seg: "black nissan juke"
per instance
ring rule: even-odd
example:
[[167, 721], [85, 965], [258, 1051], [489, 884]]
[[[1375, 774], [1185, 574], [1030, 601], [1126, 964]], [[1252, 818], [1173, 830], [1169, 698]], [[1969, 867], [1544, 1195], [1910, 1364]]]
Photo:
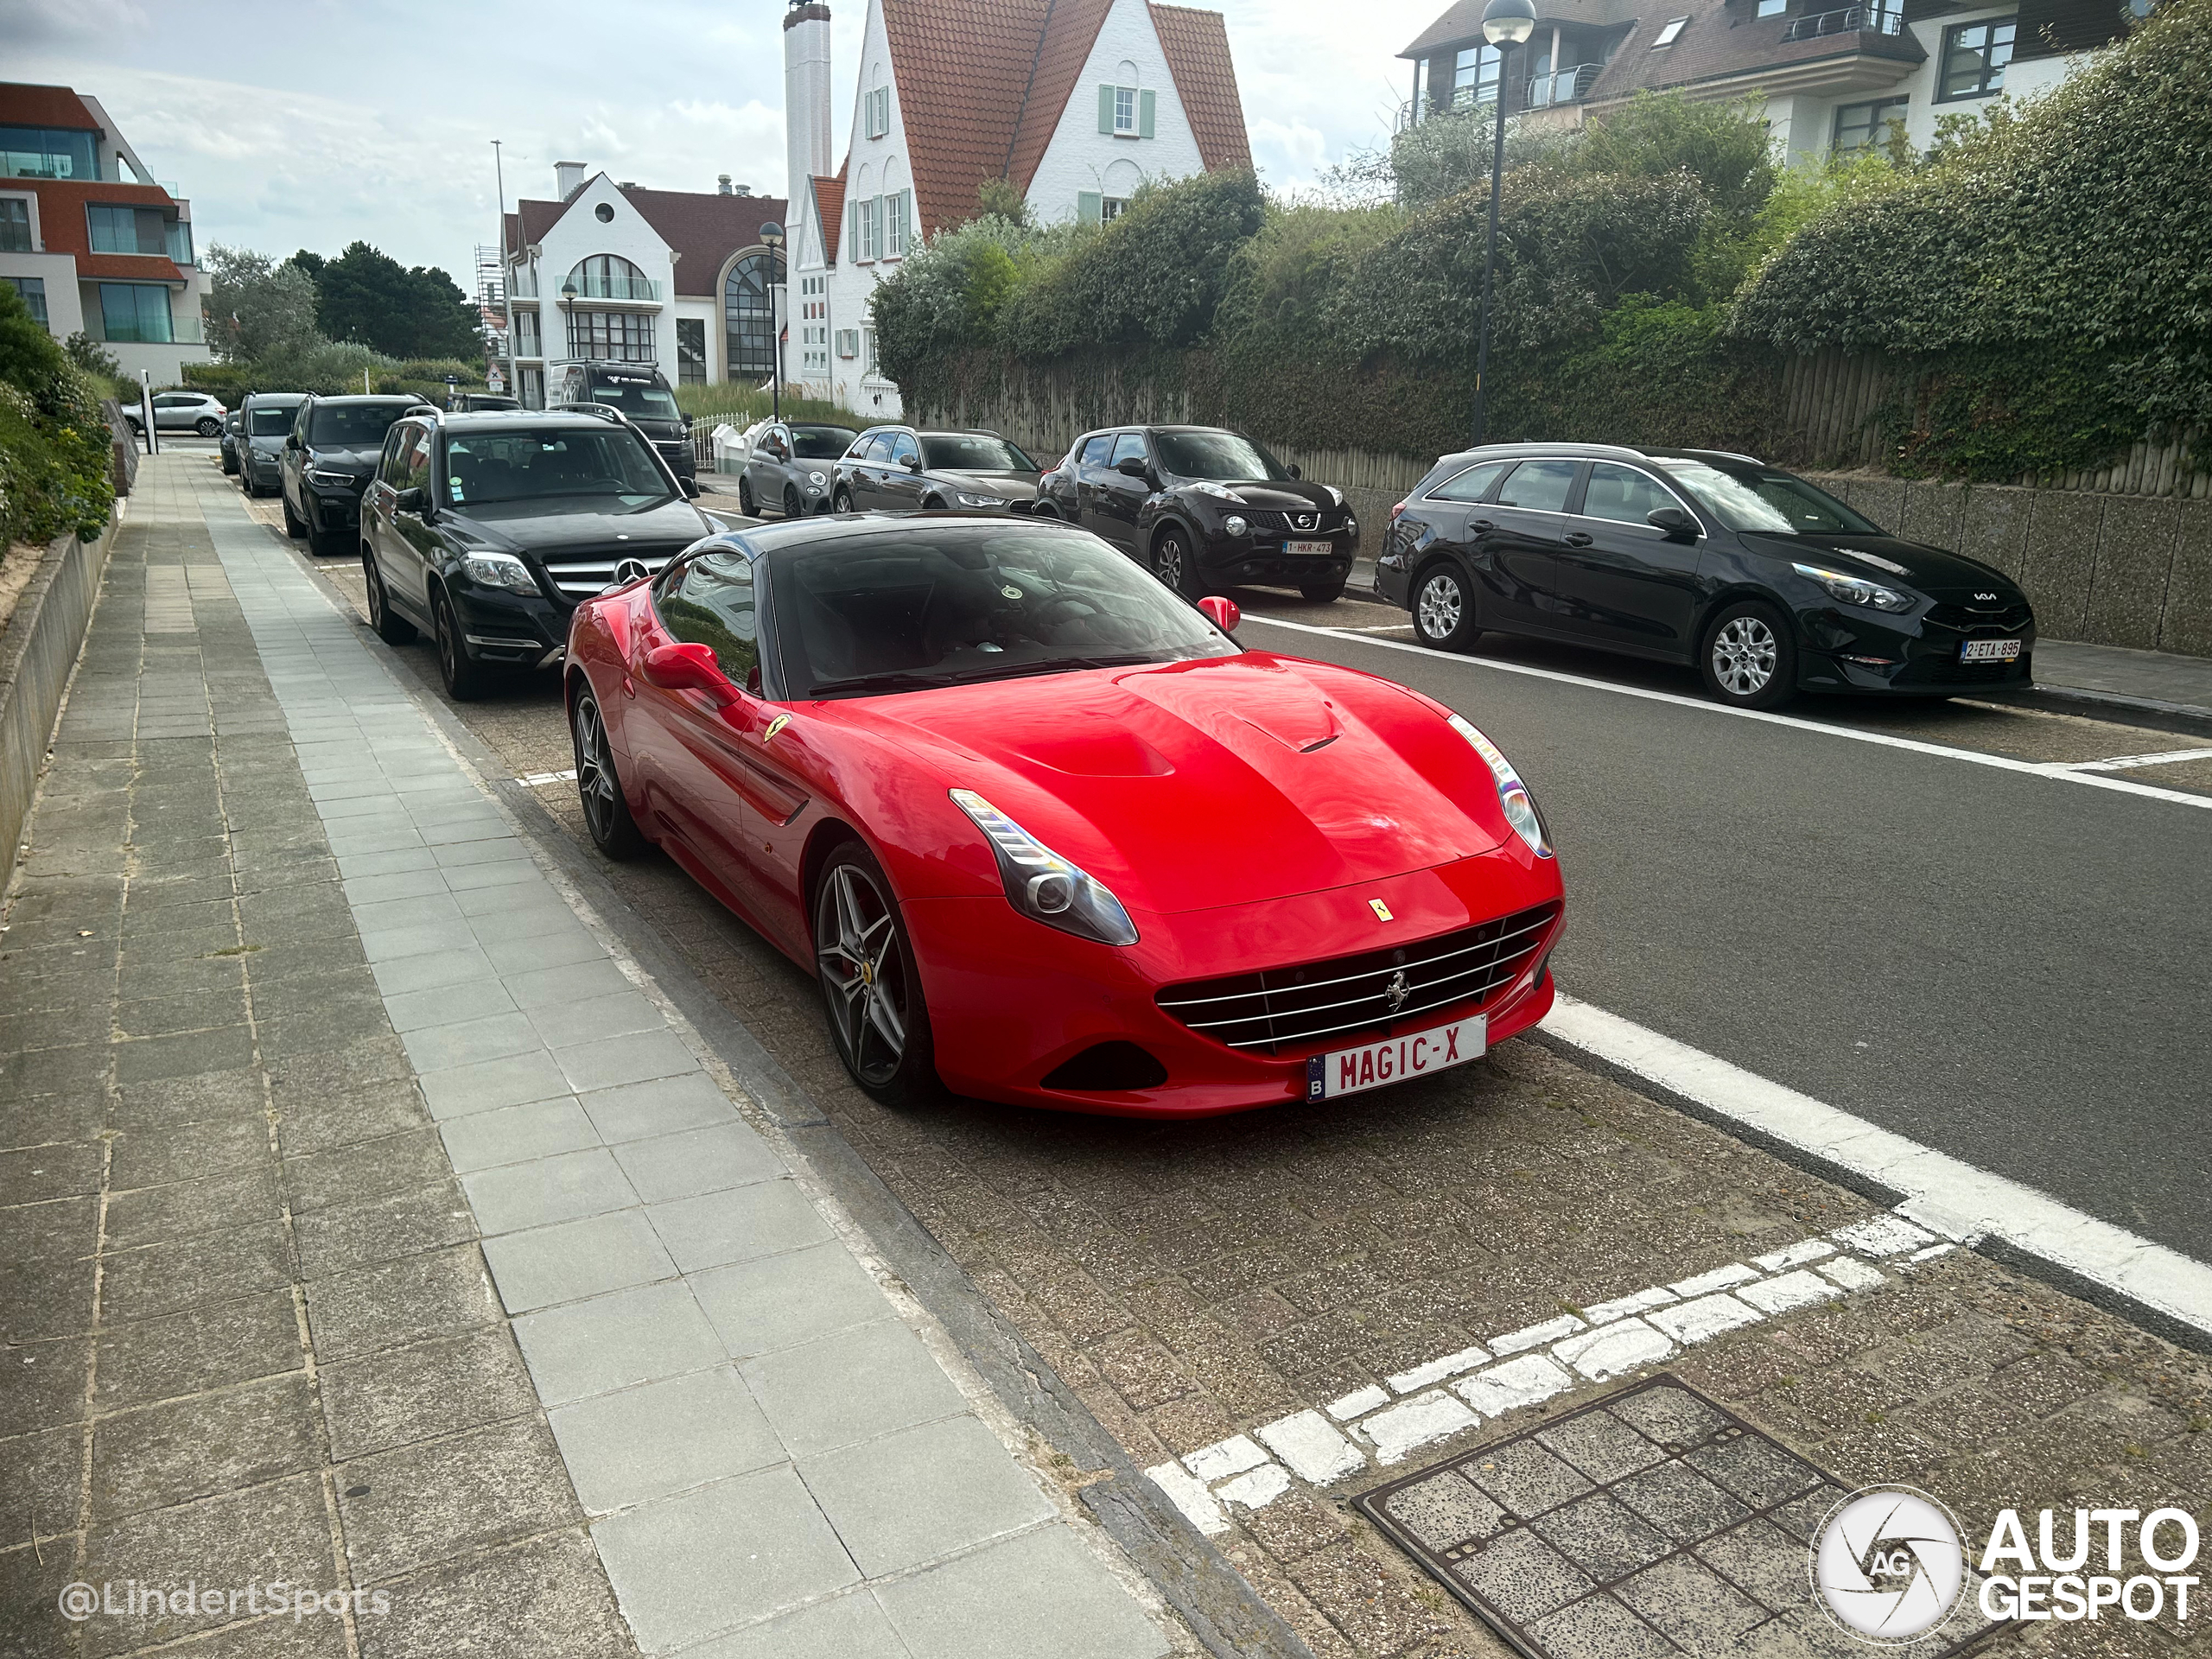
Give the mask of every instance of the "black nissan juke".
[[1486, 630], [1535, 637], [1697, 666], [1715, 698], [1738, 708], [1770, 709], [1801, 691], [1931, 696], [2030, 684], [2036, 622], [2025, 594], [1998, 569], [1949, 551], [1895, 537], [1804, 480], [1748, 456], [1714, 451], [1570, 444], [1497, 444], [1444, 457], [1395, 509], [1375, 576], [1376, 595], [1410, 611], [1417, 637], [1431, 647], [1464, 652]]

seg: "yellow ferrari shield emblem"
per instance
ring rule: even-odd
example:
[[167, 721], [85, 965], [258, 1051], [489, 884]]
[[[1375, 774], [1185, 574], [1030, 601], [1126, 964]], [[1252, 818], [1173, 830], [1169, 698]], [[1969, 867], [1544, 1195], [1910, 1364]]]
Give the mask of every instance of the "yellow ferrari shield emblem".
[[773, 740], [785, 727], [790, 723], [791, 716], [787, 714], [781, 714], [775, 717], [766, 728], [763, 739], [764, 742]]
[[1368, 902], [1377, 919], [1385, 923], [1394, 919], [1392, 912], [1385, 902], [1378, 899], [1370, 899]]

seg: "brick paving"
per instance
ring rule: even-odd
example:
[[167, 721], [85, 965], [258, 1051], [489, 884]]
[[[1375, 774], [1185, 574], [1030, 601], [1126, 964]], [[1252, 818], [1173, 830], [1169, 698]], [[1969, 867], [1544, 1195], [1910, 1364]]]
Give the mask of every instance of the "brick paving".
[[[849, 1087], [825, 1041], [813, 984], [660, 858], [601, 872], [809, 1093], [836, 1128], [1142, 1465], [1179, 1458], [1516, 1327], [1788, 1245], [1875, 1213], [1869, 1203], [1522, 1040], [1506, 1044], [1478, 1067], [1348, 1103], [1177, 1125], [1084, 1119], [962, 1101], [923, 1116], [887, 1113]], [[2212, 1505], [2212, 1372], [2205, 1360], [1970, 1251], [1959, 1250], [1853, 1298], [1721, 1336], [1671, 1362], [1673, 1370], [1847, 1485], [1910, 1479], [1936, 1493], [1983, 1536], [1998, 1507]], [[1376, 1471], [1338, 1489], [1295, 1488], [1261, 1510], [1232, 1511], [1226, 1553], [1319, 1655], [1383, 1656], [1503, 1653], [1502, 1645], [1352, 1513], [1348, 1497], [1387, 1477]], [[556, 690], [524, 682], [461, 712], [470, 729], [519, 776], [570, 765]], [[2095, 1624], [2038, 1626], [1982, 1649], [2154, 1655], [2205, 1647], [2202, 1636], [2107, 1618]], [[1602, 1398], [1605, 1386], [1589, 1386], [1424, 1450], [1393, 1476]], [[572, 789], [552, 785], [530, 792], [589, 856]]]

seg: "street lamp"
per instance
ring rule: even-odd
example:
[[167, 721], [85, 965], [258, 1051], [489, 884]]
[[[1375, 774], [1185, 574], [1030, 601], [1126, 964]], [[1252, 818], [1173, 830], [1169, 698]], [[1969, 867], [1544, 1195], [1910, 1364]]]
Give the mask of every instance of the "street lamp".
[[761, 225], [759, 233], [760, 241], [771, 252], [772, 261], [769, 290], [771, 317], [772, 373], [772, 416], [780, 425], [781, 340], [778, 324], [776, 296], [781, 280], [782, 257], [785, 238], [782, 226], [772, 222]]
[[1496, 128], [1482, 304], [1480, 314], [1472, 441], [1477, 447], [1482, 443], [1484, 433], [1487, 359], [1490, 343], [1505, 130], [1506, 99], [1510, 83], [1507, 70], [1511, 47], [1529, 41], [1535, 28], [1536, 14], [1532, 0], [1487, 0], [1481, 27], [1485, 40], [1499, 50]]

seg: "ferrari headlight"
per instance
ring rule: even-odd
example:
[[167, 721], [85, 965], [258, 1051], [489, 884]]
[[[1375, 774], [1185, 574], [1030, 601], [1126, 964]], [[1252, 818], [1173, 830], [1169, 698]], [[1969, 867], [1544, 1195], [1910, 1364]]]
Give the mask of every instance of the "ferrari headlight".
[[1502, 808], [1509, 823], [1537, 856], [1548, 859], [1554, 856], [1543, 821], [1529, 790], [1502, 752], [1476, 727], [1455, 713], [1448, 716], [1448, 723], [1479, 753], [1491, 772]]
[[1240, 537], [1247, 534], [1249, 527], [1247, 520], [1240, 515], [1231, 514], [1224, 520], [1224, 532], [1230, 537]]
[[1844, 603], [1869, 607], [1890, 613], [1900, 613], [1912, 608], [1914, 599], [1858, 576], [1802, 563], [1792, 564], [1796, 573], [1821, 586], [1832, 597]]
[[950, 798], [977, 825], [992, 845], [1008, 900], [1018, 912], [1039, 922], [1079, 937], [1116, 946], [1134, 944], [1140, 937], [1125, 908], [1110, 891], [1072, 863], [1057, 855], [976, 791], [955, 787]]
[[501, 588], [524, 594], [537, 594], [538, 586], [526, 566], [513, 556], [498, 552], [482, 552], [467, 555], [461, 561], [464, 574], [473, 582], [488, 587]]

